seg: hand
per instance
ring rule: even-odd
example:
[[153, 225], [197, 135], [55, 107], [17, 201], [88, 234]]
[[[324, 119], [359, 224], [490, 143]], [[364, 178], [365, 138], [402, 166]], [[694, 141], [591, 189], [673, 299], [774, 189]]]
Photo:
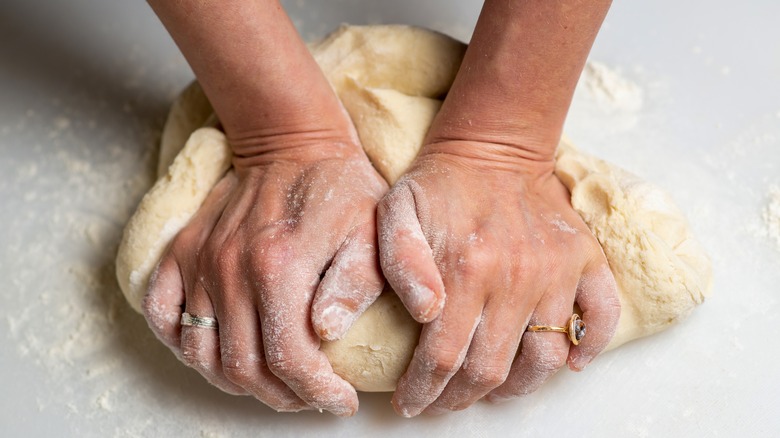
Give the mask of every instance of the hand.
[[[425, 325], [411, 364], [399, 382], [393, 401], [396, 411], [405, 416], [464, 409], [487, 394], [492, 401], [531, 393], [567, 362], [572, 370], [580, 370], [606, 346], [615, 331], [620, 310], [615, 283], [599, 244], [570, 205], [568, 191], [552, 173], [552, 162], [531, 162], [518, 156], [510, 146], [449, 141], [426, 146], [412, 167], [380, 203], [378, 211], [380, 258], [384, 274], [414, 318]], [[578, 346], [571, 346], [566, 335], [558, 333], [524, 332], [528, 324], [564, 325], [569, 320], [575, 300], [581, 308], [587, 325], [587, 335]]]
[[[355, 413], [358, 402], [355, 389], [333, 372], [325, 355], [318, 350], [320, 337], [333, 340], [345, 333], [353, 320], [381, 293], [383, 282], [376, 252], [376, 203], [387, 190], [386, 182], [375, 172], [361, 148], [356, 133], [343, 107], [278, 1], [249, 2], [242, 0], [226, 0], [218, 2], [149, 0], [191, 65], [223, 126], [233, 150], [235, 172], [219, 183], [189, 225], [177, 236], [160, 263], [144, 305], [145, 315], [160, 338], [186, 362], [227, 392], [251, 394], [277, 410], [325, 409], [342, 416]], [[182, 310], [198, 316], [217, 317], [219, 330], [178, 326]]]
[[[143, 307], [145, 316], [160, 339], [187, 365], [197, 370], [213, 384], [232, 394], [250, 394], [279, 411], [293, 411], [310, 408], [325, 409], [339, 415], [352, 415], [357, 409], [358, 402], [355, 389], [334, 373], [325, 355], [319, 351], [320, 337], [331, 340], [343, 335], [358, 315], [380, 294], [384, 284], [376, 250], [375, 210], [378, 201], [387, 189], [385, 181], [376, 173], [354, 138], [320, 140], [315, 144], [292, 141], [299, 136], [288, 136], [282, 147], [254, 157], [236, 158], [236, 167], [213, 189], [202, 208], [171, 244], [151, 282]], [[217, 318], [218, 330], [178, 325], [182, 310], [194, 315]]]

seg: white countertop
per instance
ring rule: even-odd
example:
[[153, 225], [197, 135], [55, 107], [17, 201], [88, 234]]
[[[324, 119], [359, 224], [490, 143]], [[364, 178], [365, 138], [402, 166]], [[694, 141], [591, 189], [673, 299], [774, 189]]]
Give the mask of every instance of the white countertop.
[[[775, 436], [780, 429], [780, 346], [780, 243], [767, 238], [763, 213], [772, 187], [780, 184], [780, 2], [770, 1], [615, 2], [591, 55], [642, 90], [641, 105], [631, 108], [601, 100], [586, 88], [578, 90], [566, 130], [577, 144], [670, 190], [714, 259], [714, 295], [685, 322], [659, 335], [631, 343], [599, 358], [583, 374], [562, 371], [538, 392], [521, 400], [494, 406], [482, 402], [460, 414], [405, 420], [392, 413], [389, 394], [362, 394], [360, 412], [352, 419], [339, 419], [323, 413], [278, 414], [250, 399], [224, 395], [180, 364], [149, 332], [143, 319], [126, 306], [113, 278], [113, 259], [123, 225], [151, 181], [159, 130], [172, 98], [193, 76], [145, 2], [74, 0], [66, 2], [10, 0], [0, 15], [0, 309], [0, 436], [329, 436], [363, 436], [381, 431], [382, 436]], [[426, 25], [467, 39], [481, 4], [476, 1], [309, 1], [285, 2], [306, 37], [320, 36], [340, 23], [403, 23]]]

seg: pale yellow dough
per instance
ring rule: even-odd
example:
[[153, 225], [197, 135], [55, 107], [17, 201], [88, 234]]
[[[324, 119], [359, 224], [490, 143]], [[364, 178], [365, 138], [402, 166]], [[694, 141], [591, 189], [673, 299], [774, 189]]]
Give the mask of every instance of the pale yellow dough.
[[[576, 150], [566, 139], [559, 146], [556, 173], [572, 193], [572, 204], [601, 243], [619, 287], [622, 312], [617, 333], [608, 349], [664, 329], [685, 316], [710, 293], [711, 269], [709, 258], [691, 234], [686, 221], [667, 194], [626, 171]], [[414, 160], [429, 126], [453, 80], [465, 50], [464, 44], [438, 33], [405, 26], [344, 26], [321, 42], [309, 46], [354, 121], [364, 147], [375, 168], [392, 184]], [[117, 259], [117, 276], [121, 287], [132, 307], [138, 311], [151, 273], [169, 242], [196, 211], [214, 184], [229, 169], [230, 155], [225, 136], [214, 128], [199, 128], [213, 119], [211, 109], [199, 86], [195, 83], [182, 94], [173, 107], [166, 126], [161, 149], [160, 178], [143, 200], [126, 228]], [[362, 391], [392, 391], [412, 356], [420, 330], [393, 292], [388, 290], [354, 325], [343, 340], [322, 344], [336, 372]]]

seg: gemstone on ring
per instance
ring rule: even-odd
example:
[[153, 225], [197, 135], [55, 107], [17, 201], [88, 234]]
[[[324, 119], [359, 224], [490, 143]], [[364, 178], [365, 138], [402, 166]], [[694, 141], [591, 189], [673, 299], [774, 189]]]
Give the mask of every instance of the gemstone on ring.
[[578, 345], [579, 343], [584, 337], [586, 333], [586, 324], [577, 314], [573, 314], [570, 320], [568, 332], [569, 337], [571, 341], [574, 345]]
[[566, 334], [567, 336], [574, 345], [578, 345], [584, 337], [586, 333], [586, 324], [582, 320], [578, 314], [573, 314], [565, 327], [546, 325], [531, 325], [527, 326], [526, 331], [535, 332], [557, 332]]

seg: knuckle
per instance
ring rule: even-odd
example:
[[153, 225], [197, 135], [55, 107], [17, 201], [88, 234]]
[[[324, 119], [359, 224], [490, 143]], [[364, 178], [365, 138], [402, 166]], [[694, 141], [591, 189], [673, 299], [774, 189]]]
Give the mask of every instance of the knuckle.
[[302, 369], [301, 364], [295, 357], [288, 353], [280, 352], [273, 355], [273, 357], [269, 359], [267, 365], [270, 371], [276, 376], [285, 381], [287, 381], [295, 377], [299, 376]]
[[531, 359], [535, 370], [544, 375], [552, 374], [564, 366], [568, 355], [568, 349], [552, 347], [543, 352], [539, 352], [532, 355]]
[[496, 364], [482, 365], [471, 364], [463, 370], [467, 381], [473, 386], [489, 389], [496, 388], [505, 382], [510, 372], [510, 367]]
[[461, 359], [461, 355], [455, 352], [439, 351], [436, 354], [424, 359], [425, 367], [433, 376], [444, 379], [451, 377], [457, 370], [460, 365]]
[[270, 281], [275, 279], [276, 274], [288, 270], [296, 261], [294, 246], [287, 239], [268, 237], [262, 237], [253, 245], [251, 258], [252, 260], [251, 265], [257, 276], [261, 281]]
[[212, 372], [213, 364], [203, 352], [201, 346], [194, 342], [192, 342], [186, 338], [182, 341], [181, 350], [181, 361], [188, 367], [198, 370], [206, 370]]
[[356, 269], [346, 273], [350, 278], [350, 290], [346, 291], [358, 301], [363, 301], [376, 298], [383, 290], [385, 281], [378, 270], [371, 270], [365, 269]]
[[410, 266], [413, 266], [413, 257], [404, 253], [389, 253], [380, 259], [382, 270], [387, 278], [393, 280], [397, 279], [401, 280], [407, 277], [406, 272]]
[[323, 284], [323, 291], [334, 296], [353, 296], [360, 300], [372, 297], [378, 294], [384, 286], [384, 278], [381, 274], [379, 266], [370, 258], [366, 258], [358, 261], [350, 254], [347, 255], [330, 267], [326, 275], [328, 281]]
[[470, 277], [480, 275], [484, 275], [489, 272], [493, 272], [501, 261], [495, 249], [485, 242], [472, 244], [465, 247], [458, 258], [458, 271], [463, 277]]
[[540, 271], [543, 264], [538, 255], [527, 251], [520, 251], [515, 254], [514, 260], [516, 268], [516, 271], [524, 275], [528, 275], [530, 273], [535, 273]]
[[313, 357], [310, 353], [304, 353], [299, 350], [286, 349], [277, 351], [268, 355], [267, 360], [267, 367], [274, 375], [286, 382], [301, 382], [314, 378], [316, 373], [311, 372], [318, 368]]
[[284, 356], [280, 355], [268, 360], [268, 369], [275, 376], [281, 380], [307, 401], [318, 403], [322, 403], [325, 401], [319, 399], [330, 391], [329, 385], [331, 381], [323, 370], [318, 369], [317, 365], [300, 356]]
[[230, 354], [225, 354], [222, 359], [222, 363], [223, 371], [228, 380], [237, 385], [243, 387], [250, 386], [254, 379], [253, 367], [249, 358], [242, 355]]

